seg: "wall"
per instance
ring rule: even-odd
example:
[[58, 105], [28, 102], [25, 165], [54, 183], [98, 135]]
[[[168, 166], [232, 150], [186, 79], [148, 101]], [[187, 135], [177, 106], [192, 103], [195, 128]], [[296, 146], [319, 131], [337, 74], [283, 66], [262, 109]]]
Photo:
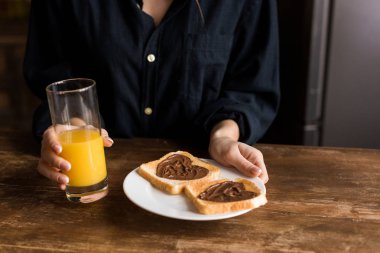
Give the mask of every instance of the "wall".
[[321, 144], [325, 146], [335, 146], [380, 148], [380, 14], [380, 0], [335, 0], [332, 9], [329, 56], [327, 61], [326, 90], [322, 139]]
[[22, 64], [26, 39], [28, 18], [29, 2], [20, 0], [0, 0], [0, 128], [5, 129], [31, 130], [31, 126], [32, 114], [34, 109], [38, 103], [25, 84], [22, 73]]

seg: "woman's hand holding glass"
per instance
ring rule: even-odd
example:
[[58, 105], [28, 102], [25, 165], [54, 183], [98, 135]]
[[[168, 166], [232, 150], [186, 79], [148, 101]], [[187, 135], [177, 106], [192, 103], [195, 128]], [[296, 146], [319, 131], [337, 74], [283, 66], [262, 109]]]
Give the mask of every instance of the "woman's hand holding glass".
[[[66, 186], [69, 182], [69, 178], [61, 172], [68, 171], [71, 169], [71, 164], [66, 160], [59, 156], [62, 151], [62, 147], [59, 141], [55, 130], [53, 126], [51, 126], [44, 132], [41, 145], [41, 156], [38, 165], [37, 169], [39, 173], [58, 184], [58, 186], [61, 190], [65, 190]], [[103, 128], [101, 131], [104, 147], [111, 147], [114, 143], [112, 139], [108, 136], [108, 132]]]

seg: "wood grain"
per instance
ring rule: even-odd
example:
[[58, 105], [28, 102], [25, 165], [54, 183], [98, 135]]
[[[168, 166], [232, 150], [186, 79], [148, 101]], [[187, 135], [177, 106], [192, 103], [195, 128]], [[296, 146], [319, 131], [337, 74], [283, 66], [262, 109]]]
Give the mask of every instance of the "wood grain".
[[159, 216], [140, 209], [126, 198], [123, 192], [122, 183], [126, 175], [141, 163], [156, 159], [169, 151], [186, 150], [205, 158], [207, 149], [187, 141], [152, 139], [116, 139], [114, 147], [106, 151], [111, 193], [104, 199], [91, 204], [74, 204], [67, 201], [64, 194], [53, 184], [38, 174], [35, 169], [38, 159], [39, 146], [27, 134], [0, 130], [0, 252], [185, 252], [377, 252], [380, 248], [380, 150], [362, 149], [322, 148], [274, 145], [256, 145], [264, 154], [270, 177], [267, 187], [268, 204], [244, 215], [226, 220], [203, 222], [194, 222], [171, 219]]

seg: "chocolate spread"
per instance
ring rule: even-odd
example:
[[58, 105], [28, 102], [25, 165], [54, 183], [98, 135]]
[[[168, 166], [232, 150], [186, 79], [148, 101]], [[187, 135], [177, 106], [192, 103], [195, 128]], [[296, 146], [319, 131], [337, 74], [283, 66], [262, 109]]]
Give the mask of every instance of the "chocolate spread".
[[164, 178], [176, 180], [189, 180], [202, 178], [207, 175], [209, 171], [205, 168], [198, 166], [192, 165], [191, 159], [186, 156], [182, 155], [175, 154], [168, 157], [164, 160], [159, 163], [157, 167], [156, 174], [158, 176]]
[[197, 197], [203, 200], [218, 202], [230, 202], [251, 199], [258, 195], [254, 192], [246, 191], [243, 183], [236, 182], [230, 181], [226, 181], [224, 182], [212, 185], [203, 192]]

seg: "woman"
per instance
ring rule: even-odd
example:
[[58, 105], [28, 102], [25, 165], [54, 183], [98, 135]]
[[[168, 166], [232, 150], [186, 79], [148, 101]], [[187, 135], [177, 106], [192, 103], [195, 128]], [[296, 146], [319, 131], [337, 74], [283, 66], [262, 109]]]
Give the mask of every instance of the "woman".
[[[45, 88], [49, 83], [74, 77], [88, 77], [96, 80], [103, 126], [112, 136], [119, 137], [146, 136], [151, 137], [192, 137], [198, 140], [209, 140], [209, 152], [211, 157], [225, 166], [233, 166], [247, 176], [259, 176], [265, 183], [269, 179], [261, 152], [249, 145], [255, 143], [265, 132], [275, 117], [279, 100], [276, 0], [243, 0], [239, 1], [223, 0], [112, 0], [108, 1], [94, 0], [32, 0], [30, 26], [24, 66], [24, 73], [29, 86], [42, 102], [34, 117], [34, 131], [36, 136], [42, 137], [41, 157], [38, 168], [41, 174], [57, 182], [63, 190], [69, 179], [59, 171], [70, 169], [70, 164], [59, 156], [61, 149], [51, 124], [45, 92]], [[111, 146], [113, 142], [104, 130], [105, 146]]]

